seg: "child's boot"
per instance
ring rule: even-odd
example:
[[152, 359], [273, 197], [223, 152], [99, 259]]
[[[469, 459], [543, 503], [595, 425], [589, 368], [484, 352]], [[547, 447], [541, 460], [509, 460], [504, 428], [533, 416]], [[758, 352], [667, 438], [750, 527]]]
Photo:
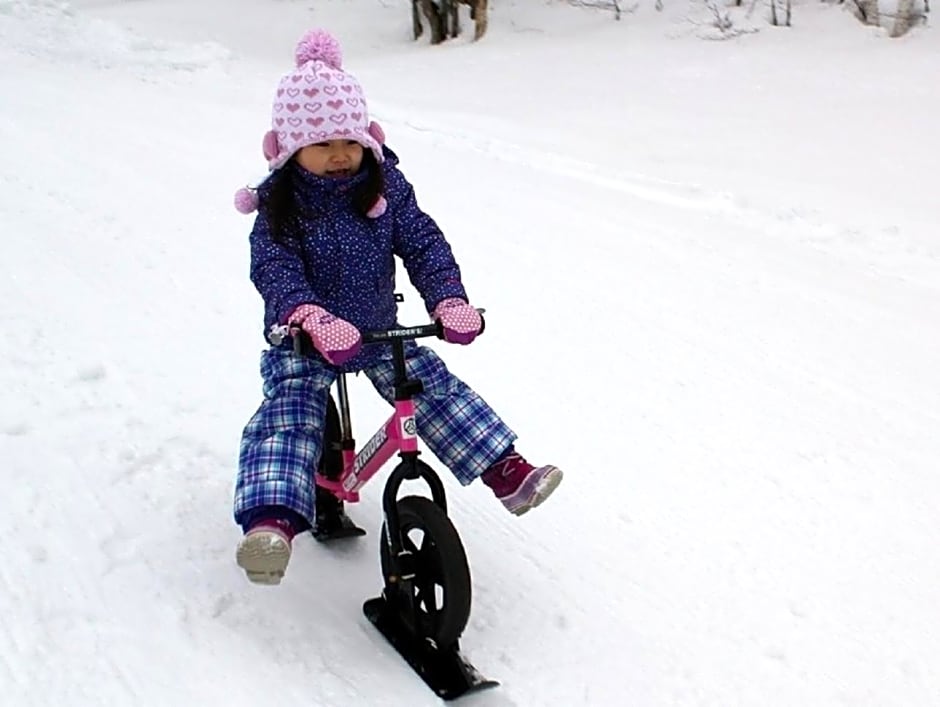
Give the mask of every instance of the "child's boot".
[[523, 514], [539, 505], [550, 496], [563, 478], [563, 472], [557, 467], [550, 465], [534, 467], [511, 448], [508, 452], [481, 475], [483, 482], [492, 489], [497, 497], [510, 512], [518, 516]]
[[236, 563], [245, 570], [249, 580], [255, 583], [269, 585], [278, 585], [283, 577], [291, 555], [291, 542], [295, 532], [290, 520], [282, 519], [267, 519], [255, 523], [247, 532], [237, 547]]

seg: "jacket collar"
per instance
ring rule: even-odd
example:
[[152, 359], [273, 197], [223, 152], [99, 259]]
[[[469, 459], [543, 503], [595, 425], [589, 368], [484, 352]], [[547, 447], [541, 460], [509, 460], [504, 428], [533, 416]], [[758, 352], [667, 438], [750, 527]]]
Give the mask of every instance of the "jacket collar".
[[348, 196], [349, 192], [356, 186], [364, 181], [366, 177], [365, 171], [361, 170], [356, 174], [346, 178], [321, 177], [305, 169], [292, 159], [284, 168], [288, 172], [297, 195], [301, 197], [304, 201], [311, 200], [315, 203], [323, 203], [323, 200], [338, 197]]

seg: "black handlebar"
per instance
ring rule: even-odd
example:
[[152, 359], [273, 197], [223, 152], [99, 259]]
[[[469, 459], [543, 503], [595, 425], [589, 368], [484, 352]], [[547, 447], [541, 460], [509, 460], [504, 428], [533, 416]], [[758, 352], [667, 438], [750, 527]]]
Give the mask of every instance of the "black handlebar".
[[[416, 326], [389, 328], [391, 329], [361, 332], [363, 345], [387, 342], [401, 341], [432, 337], [443, 339], [444, 335], [443, 327], [439, 319], [431, 323]], [[291, 328], [290, 332], [294, 342], [294, 351], [299, 355], [309, 353], [308, 345], [310, 345], [309, 336], [297, 325]], [[483, 317], [484, 309], [478, 307], [477, 311], [481, 314], [481, 324], [480, 335], [485, 329], [485, 321]]]

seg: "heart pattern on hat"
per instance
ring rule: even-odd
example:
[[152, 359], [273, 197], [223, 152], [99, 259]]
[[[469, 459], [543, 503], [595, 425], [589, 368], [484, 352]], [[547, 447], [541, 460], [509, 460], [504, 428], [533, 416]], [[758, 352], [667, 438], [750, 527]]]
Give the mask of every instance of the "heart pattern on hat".
[[282, 78], [278, 86], [272, 106], [272, 127], [277, 140], [277, 151], [270, 156], [266, 150], [270, 169], [278, 169], [298, 150], [310, 144], [336, 139], [354, 139], [373, 152], [379, 163], [383, 160], [381, 142], [370, 131], [366, 98], [357, 80], [337, 66], [327, 64], [317, 58], [313, 58]]

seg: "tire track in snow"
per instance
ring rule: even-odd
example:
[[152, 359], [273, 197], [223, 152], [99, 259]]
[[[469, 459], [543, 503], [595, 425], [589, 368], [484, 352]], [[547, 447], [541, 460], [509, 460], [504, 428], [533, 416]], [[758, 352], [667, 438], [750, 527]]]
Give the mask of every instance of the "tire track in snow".
[[[816, 290], [816, 294], [848, 315], [861, 305], [885, 319], [911, 319], [912, 305], [916, 296], [934, 294], [930, 291], [910, 292], [910, 284], [936, 292], [937, 259], [932, 252], [912, 251], [899, 241], [892, 253], [887, 238], [803, 217], [797, 207], [778, 211], [745, 205], [744, 198], [692, 184], [665, 180], [533, 149], [488, 134], [485, 129], [477, 133], [448, 125], [444, 118], [418, 121], [393, 107], [379, 106], [381, 120], [421, 136], [445, 148], [485, 155], [488, 160], [496, 160], [575, 180], [629, 196], [650, 204], [719, 216], [761, 236], [758, 240], [738, 239], [731, 257], [746, 268], [758, 256], [775, 271], [774, 278], [797, 291]], [[883, 397], [881, 401], [897, 409], [905, 409], [936, 421], [937, 413], [901, 394]], [[807, 374], [819, 378], [824, 370], [802, 367], [797, 360], [782, 360], [776, 364], [791, 376]], [[858, 391], [831, 378], [820, 382], [851, 398], [858, 398]], [[881, 281], [876, 300], [871, 295], [871, 286]], [[720, 346], [711, 352], [718, 358], [724, 346]], [[689, 321], [692, 330], [700, 328], [696, 321]], [[738, 362], [753, 369], [751, 360]], [[728, 365], [728, 371], [739, 370], [737, 365]], [[662, 247], [663, 239], [657, 238], [657, 247]], [[913, 316], [912, 325], [921, 319]]]
[[451, 149], [485, 154], [488, 158], [530, 167], [567, 177], [610, 190], [617, 191], [648, 202], [685, 209], [699, 210], [724, 214], [744, 214], [744, 209], [735, 203], [733, 195], [707, 189], [693, 184], [671, 181], [623, 170], [614, 170], [584, 161], [502, 140], [482, 132], [469, 132], [448, 126], [444, 123], [419, 122], [392, 108], [382, 106], [377, 111], [383, 122], [401, 127], [419, 135], [425, 135]]
[[[576, 159], [539, 148], [508, 141], [495, 136], [485, 128], [468, 130], [450, 124], [445, 114], [436, 119], [430, 114], [425, 114], [419, 122], [394, 106], [380, 105], [375, 112], [383, 123], [399, 127], [449, 149], [486, 155], [487, 159], [500, 161], [572, 179], [652, 204], [722, 217], [759, 231], [764, 237], [813, 250], [850, 258], [860, 264], [904, 279], [935, 286], [935, 269], [940, 257], [940, 250], [933, 243], [905, 233], [896, 226], [885, 228], [833, 222], [820, 214], [797, 203], [788, 203], [784, 196], [775, 205], [762, 204], [748, 194], [717, 190], [693, 183], [669, 180], [642, 173]], [[472, 122], [472, 116], [467, 116], [462, 122]]]

